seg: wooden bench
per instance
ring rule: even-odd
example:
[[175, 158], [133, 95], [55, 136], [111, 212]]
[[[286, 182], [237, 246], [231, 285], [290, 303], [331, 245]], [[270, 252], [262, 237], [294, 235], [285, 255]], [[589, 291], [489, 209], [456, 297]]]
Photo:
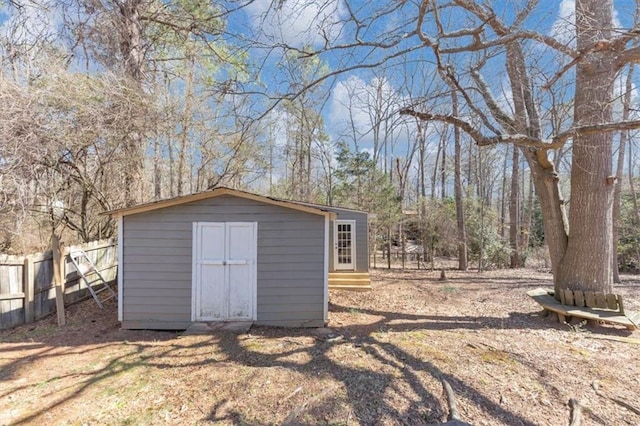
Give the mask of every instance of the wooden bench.
[[554, 292], [546, 289], [538, 288], [526, 293], [547, 310], [557, 314], [561, 322], [565, 322], [570, 317], [574, 317], [614, 324], [621, 325], [631, 330], [638, 329], [640, 322], [640, 314], [636, 313], [632, 314], [625, 313], [622, 296], [620, 295], [591, 292], [574, 291], [567, 289], [560, 291], [560, 301], [554, 297]]

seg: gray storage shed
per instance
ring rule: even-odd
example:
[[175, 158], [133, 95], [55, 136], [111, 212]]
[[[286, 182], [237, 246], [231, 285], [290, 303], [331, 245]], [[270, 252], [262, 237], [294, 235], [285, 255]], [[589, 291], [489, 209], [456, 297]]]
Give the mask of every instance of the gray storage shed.
[[365, 271], [368, 279], [367, 214], [352, 210], [281, 200], [226, 188], [217, 188], [209, 191], [107, 212], [118, 220], [118, 315], [124, 329], [185, 329], [195, 322], [226, 321], [251, 321], [258, 324], [279, 326], [316, 327], [327, 324], [329, 272], [334, 270], [355, 273]]

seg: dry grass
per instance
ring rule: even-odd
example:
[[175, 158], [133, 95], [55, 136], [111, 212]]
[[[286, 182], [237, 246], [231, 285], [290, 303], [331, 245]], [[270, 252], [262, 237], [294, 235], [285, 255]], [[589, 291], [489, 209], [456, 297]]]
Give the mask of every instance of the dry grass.
[[[225, 334], [181, 337], [177, 333], [119, 330], [115, 306], [100, 312], [91, 301], [69, 308], [68, 327], [58, 329], [52, 319], [0, 333], [0, 424], [279, 424], [288, 419], [297, 424], [420, 424], [441, 421], [446, 410], [440, 382], [444, 377], [453, 385], [462, 419], [477, 425], [568, 425], [568, 399], [577, 398], [588, 408], [583, 424], [640, 424], [640, 416], [632, 410], [640, 407], [639, 344], [590, 338], [603, 335], [640, 337], [623, 329], [591, 325], [578, 332], [538, 315], [540, 308], [526, 296], [526, 289], [550, 285], [550, 275], [528, 270], [460, 273], [448, 270], [446, 283], [439, 281], [439, 272], [375, 272], [372, 293], [333, 292], [330, 303], [330, 336], [305, 329], [252, 328], [248, 335]], [[640, 309], [640, 280], [628, 276], [619, 288], [629, 309]]]

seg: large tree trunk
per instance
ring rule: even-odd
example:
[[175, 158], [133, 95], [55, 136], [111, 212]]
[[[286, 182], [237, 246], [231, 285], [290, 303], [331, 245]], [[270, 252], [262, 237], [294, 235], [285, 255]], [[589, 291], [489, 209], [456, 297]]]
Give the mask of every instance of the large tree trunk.
[[[573, 142], [571, 181], [570, 230], [567, 223], [554, 166], [549, 162], [545, 151], [522, 150], [531, 170], [534, 183], [544, 217], [545, 238], [549, 248], [556, 291], [565, 288], [585, 290], [611, 291], [613, 181], [611, 177], [612, 158], [611, 153], [612, 137], [610, 133], [577, 134]], [[605, 49], [592, 49], [596, 42], [609, 39], [612, 20], [612, 1], [578, 0], [576, 4], [576, 19], [578, 50], [586, 52], [577, 64], [574, 109], [574, 127], [606, 123], [612, 120], [611, 102], [616, 71], [612, 54]], [[529, 116], [527, 130], [530, 135], [539, 137], [539, 128], [532, 116], [534, 102], [531, 95], [523, 54], [519, 44], [513, 43], [507, 46], [508, 68], [516, 111], [515, 130], [521, 129], [522, 120]], [[526, 108], [526, 114], [522, 111], [521, 100]]]
[[[570, 220], [571, 225], [567, 250], [561, 262], [557, 281], [563, 288], [610, 292], [612, 288], [612, 243], [613, 239], [612, 224], [614, 180], [612, 176], [612, 133], [579, 134], [574, 138], [572, 154]], [[606, 51], [586, 53], [577, 65], [574, 107], [574, 127], [612, 122], [612, 96], [616, 70], [612, 54]], [[597, 42], [611, 39], [612, 11], [612, 0], [576, 0], [577, 47], [579, 51], [587, 51]]]

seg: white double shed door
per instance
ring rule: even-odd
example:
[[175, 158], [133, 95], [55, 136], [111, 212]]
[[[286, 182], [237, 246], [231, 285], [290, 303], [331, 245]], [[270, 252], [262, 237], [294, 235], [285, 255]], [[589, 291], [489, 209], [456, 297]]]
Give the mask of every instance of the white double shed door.
[[257, 222], [195, 222], [193, 226], [192, 287], [192, 321], [225, 321], [256, 320], [256, 304], [257, 282], [256, 270], [257, 260]]

